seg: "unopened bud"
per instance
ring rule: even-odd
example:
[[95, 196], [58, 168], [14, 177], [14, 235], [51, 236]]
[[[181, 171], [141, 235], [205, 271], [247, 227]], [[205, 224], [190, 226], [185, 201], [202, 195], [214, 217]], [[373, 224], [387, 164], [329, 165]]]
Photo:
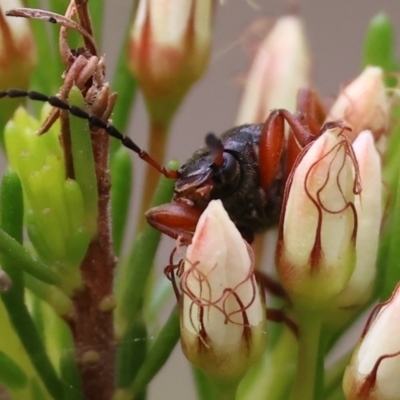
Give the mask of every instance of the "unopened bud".
[[[15, 87], [22, 89], [27, 89], [36, 63], [36, 49], [33, 36], [29, 25], [29, 21], [23, 18], [15, 18], [5, 17], [4, 12], [10, 9], [23, 7], [21, 0], [0, 0], [0, 88], [5, 89]], [[7, 99], [2, 101], [2, 106], [0, 109], [0, 122], [4, 125], [11, 117], [15, 110], [21, 102], [21, 99]]]
[[293, 300], [306, 307], [323, 308], [328, 306], [344, 288], [354, 270], [357, 218], [354, 205], [354, 195], [356, 183], [354, 173], [356, 162], [349, 142], [343, 134], [343, 128], [334, 127], [325, 131], [301, 157], [288, 180], [281, 219], [276, 255], [278, 271], [283, 285]]
[[326, 121], [332, 121], [343, 120], [347, 126], [351, 127], [351, 132], [347, 132], [347, 135], [351, 141], [354, 141], [358, 134], [362, 131], [367, 129], [372, 131], [376, 142], [383, 140], [384, 136], [388, 129], [389, 123], [389, 104], [384, 82], [384, 78], [382, 69], [378, 67], [366, 67], [362, 73], [348, 85], [342, 89], [340, 94], [331, 109]]
[[378, 306], [379, 312], [374, 311], [372, 316], [376, 315], [374, 319], [368, 321], [359, 344], [353, 354], [350, 365], [346, 369], [343, 382], [343, 389], [347, 400], [393, 400], [399, 398], [400, 388], [400, 382], [399, 378], [400, 370], [400, 337], [399, 333], [400, 329], [400, 286], [398, 285], [389, 301]]
[[346, 287], [337, 300], [336, 305], [338, 308], [347, 309], [356, 307], [364, 304], [370, 296], [374, 285], [376, 274], [376, 263], [379, 240], [380, 227], [382, 219], [382, 190], [381, 159], [375, 147], [373, 137], [370, 131], [365, 131], [360, 133], [353, 144], [354, 152], [358, 163], [361, 185], [361, 192], [355, 198], [354, 202], [358, 220], [356, 243], [356, 264], [355, 269]]
[[264, 352], [266, 341], [265, 323], [266, 319], [263, 295], [257, 285], [253, 268], [253, 261], [248, 247], [223, 207], [220, 200], [211, 202], [199, 220], [192, 243], [188, 248], [184, 269], [180, 282], [182, 294], [181, 342], [186, 357], [211, 377], [219, 379], [234, 379], [243, 375], [247, 370]]
[[211, 0], [168, 0], [164, 1], [154, 0], [140, 0], [131, 34], [129, 53], [129, 62], [131, 70], [137, 79], [144, 95], [151, 120], [163, 123], [170, 118], [179, 105], [183, 97], [195, 81], [199, 79], [204, 72], [208, 62], [210, 50], [212, 13], [213, 5]]
[[255, 57], [247, 79], [237, 119], [237, 124], [252, 123], [261, 123], [266, 120], [271, 110], [275, 108], [284, 108], [292, 112], [296, 110], [296, 103], [297, 93], [300, 88], [308, 86], [310, 69], [310, 56], [302, 22], [298, 16], [286, 16], [277, 20], [276, 24], [261, 45]]

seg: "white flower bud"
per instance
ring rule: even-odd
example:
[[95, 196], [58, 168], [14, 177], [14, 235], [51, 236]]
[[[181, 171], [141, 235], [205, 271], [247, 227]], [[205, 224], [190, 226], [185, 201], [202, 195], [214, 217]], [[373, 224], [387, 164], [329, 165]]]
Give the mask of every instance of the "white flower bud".
[[400, 286], [398, 285], [390, 300], [386, 303], [381, 304], [380, 309], [373, 321], [369, 321], [364, 331], [363, 336], [353, 355], [350, 365], [346, 369], [343, 382], [343, 389], [347, 400], [395, 400], [399, 398], [400, 388], [400, 382], [399, 378], [400, 370], [400, 337], [399, 333], [400, 329]]
[[340, 94], [331, 109], [326, 120], [331, 121], [343, 120], [346, 125], [350, 127], [352, 131], [347, 133], [351, 141], [354, 141], [358, 134], [362, 131], [367, 129], [371, 130], [376, 141], [383, 140], [384, 136], [388, 129], [389, 123], [389, 104], [384, 82], [382, 69], [378, 67], [366, 67], [362, 73], [348, 85], [342, 89]]
[[275, 108], [284, 108], [291, 112], [295, 112], [297, 93], [299, 89], [308, 86], [310, 69], [310, 57], [303, 26], [299, 17], [291, 15], [279, 19], [261, 45], [254, 60], [248, 76], [237, 119], [237, 124], [252, 123], [261, 123], [266, 120], [271, 110]]
[[314, 308], [328, 306], [344, 288], [354, 270], [357, 219], [354, 206], [355, 177], [354, 172], [355, 159], [349, 142], [342, 133], [343, 128], [335, 127], [324, 132], [301, 157], [299, 164], [295, 167], [287, 183], [281, 219], [276, 258], [279, 275], [284, 286], [293, 300]]
[[266, 343], [266, 316], [263, 296], [260, 292], [255, 279], [252, 260], [247, 245], [224, 209], [220, 200], [211, 201], [199, 220], [192, 243], [188, 248], [184, 269], [180, 282], [182, 297], [181, 339], [184, 352], [189, 361], [201, 368], [209, 375], [218, 378], [233, 378], [242, 376], [251, 364], [261, 357]]
[[336, 307], [346, 309], [358, 306], [364, 304], [368, 299], [371, 294], [375, 280], [376, 274], [376, 262], [379, 240], [380, 227], [382, 218], [382, 190], [381, 159], [375, 147], [373, 137], [370, 131], [363, 131], [358, 136], [353, 144], [353, 147], [358, 163], [362, 192], [355, 197], [355, 205], [358, 222], [356, 244], [356, 264], [355, 269], [346, 287], [337, 300]]

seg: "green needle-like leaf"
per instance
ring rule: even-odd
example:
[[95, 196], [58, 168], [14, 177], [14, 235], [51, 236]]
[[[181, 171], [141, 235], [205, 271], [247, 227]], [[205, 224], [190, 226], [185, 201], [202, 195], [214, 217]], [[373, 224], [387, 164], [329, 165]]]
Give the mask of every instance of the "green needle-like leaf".
[[60, 363], [60, 372], [61, 374], [64, 392], [64, 396], [63, 400], [83, 400], [82, 387], [81, 380], [74, 356], [74, 352], [71, 348], [69, 351], [64, 350], [62, 353]]
[[[394, 31], [393, 26], [386, 14], [382, 13], [375, 16], [370, 23], [366, 35], [364, 43], [364, 52], [362, 66], [364, 68], [369, 65], [381, 67], [385, 72], [393, 72], [397, 67], [395, 58], [394, 35]], [[389, 76], [386, 81], [388, 86], [393, 86], [396, 84], [396, 80]]]
[[132, 189], [132, 161], [131, 154], [124, 148], [120, 148], [115, 154], [111, 161], [111, 173], [112, 177], [111, 198], [112, 229], [114, 249], [117, 256], [120, 255], [124, 237], [125, 235], [125, 230], [128, 218]]
[[[125, 33], [125, 37], [120, 49], [119, 56], [112, 84], [113, 89], [118, 93], [118, 101], [114, 109], [113, 117], [113, 121], [122, 133], [126, 131], [130, 116], [130, 112], [136, 96], [137, 90], [137, 82], [129, 70], [128, 65], [127, 53], [131, 26], [128, 23]], [[111, 154], [113, 158], [115, 152], [121, 145], [120, 141], [112, 140], [111, 145]], [[138, 1], [136, 0], [132, 2], [132, 8], [131, 15], [133, 16], [136, 11]]]
[[[389, 223], [390, 235], [390, 243], [386, 260], [386, 264], [384, 282], [383, 288], [381, 294], [381, 300], [387, 300], [390, 296], [396, 285], [400, 280], [400, 180], [399, 178], [397, 189], [396, 199]], [[381, 253], [380, 258], [381, 260], [382, 254]]]
[[0, 228], [0, 253], [8, 260], [12, 260], [16, 267], [21, 269], [42, 281], [49, 284], [61, 286], [62, 280], [60, 276], [37, 258], [33, 256], [30, 252], [4, 231]]
[[[87, 220], [89, 230], [94, 234], [97, 228], [98, 202], [98, 194], [97, 183], [91, 138], [88, 127], [88, 122], [80, 118], [70, 117], [71, 147], [73, 159], [75, 178], [81, 189], [83, 197]], [[69, 99], [69, 103], [85, 109], [85, 103], [81, 93], [78, 88], [74, 87], [70, 90]]]
[[117, 388], [125, 388], [129, 387], [146, 358], [147, 348], [147, 333], [146, 326], [141, 318], [132, 323], [130, 328], [118, 348], [117, 357]]
[[[43, 92], [52, 94], [56, 92], [57, 88], [61, 82], [60, 77], [62, 70], [62, 65], [59, 57], [54, 57], [54, 54], [49, 47], [49, 37], [47, 33], [47, 27], [43, 21], [32, 21], [31, 26], [35, 39], [37, 50], [37, 57], [38, 61], [33, 78], [33, 86], [34, 88]], [[29, 6], [32, 8], [41, 9], [41, 3], [37, 0], [31, 0]], [[57, 50], [58, 46], [58, 42], [56, 47], [52, 50]]]
[[180, 337], [179, 312], [178, 307], [175, 307], [171, 313], [166, 323], [153, 344], [150, 348], [147, 356], [132, 385], [129, 390], [133, 394], [140, 393], [160, 370], [169, 357]]
[[[46, 353], [45, 346], [29, 313], [24, 301], [24, 293], [23, 272], [18, 266], [17, 255], [12, 252], [7, 257], [3, 257], [1, 264], [6, 273], [9, 275], [13, 283], [10, 289], [1, 295], [10, 320], [28, 355], [38, 374], [41, 378], [48, 391], [55, 399], [62, 399], [61, 384], [55, 371]], [[7, 229], [11, 235], [15, 233], [17, 237], [15, 240], [4, 231], [0, 230], [0, 244], [4, 242], [4, 234], [18, 246], [25, 250], [17, 241], [21, 239], [23, 207], [22, 190], [17, 173], [9, 172], [3, 177], [0, 194], [0, 224], [2, 229]], [[16, 253], [21, 254], [20, 248]]]
[[[141, 234], [136, 238], [130, 255], [127, 262], [124, 266], [126, 270], [120, 271], [120, 282], [121, 298], [117, 312], [117, 329], [122, 337], [136, 317], [136, 315], [141, 306], [143, 296], [147, 280], [150, 273], [161, 236], [161, 233], [150, 226], [147, 223]], [[174, 181], [165, 177], [161, 177], [152, 202], [152, 207], [158, 205], [167, 203], [172, 199]], [[172, 169], [178, 167], [175, 162], [168, 163], [168, 168]], [[117, 287], [119, 286], [117, 281]]]
[[102, 31], [103, 26], [104, 6], [104, 0], [97, 0], [94, 2], [89, 2], [89, 6], [92, 24], [92, 29], [93, 27], [95, 41], [98, 47], [100, 48], [101, 47]]
[[13, 360], [3, 352], [0, 349], [0, 382], [5, 386], [11, 389], [20, 389], [26, 386], [27, 382], [27, 377], [25, 373], [19, 365]]

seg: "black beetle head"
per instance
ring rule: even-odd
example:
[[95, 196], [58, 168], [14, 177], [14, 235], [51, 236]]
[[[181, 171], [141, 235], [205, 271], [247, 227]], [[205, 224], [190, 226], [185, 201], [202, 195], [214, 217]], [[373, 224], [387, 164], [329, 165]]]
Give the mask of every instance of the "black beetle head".
[[230, 150], [225, 149], [220, 139], [213, 134], [208, 134], [206, 138], [206, 143], [207, 147], [201, 149], [194, 154], [178, 171], [178, 178], [175, 184], [175, 197], [193, 203], [200, 207], [205, 207], [210, 200], [217, 198], [223, 198], [230, 195], [236, 188], [239, 183], [241, 174], [239, 161], [235, 156], [235, 152]]

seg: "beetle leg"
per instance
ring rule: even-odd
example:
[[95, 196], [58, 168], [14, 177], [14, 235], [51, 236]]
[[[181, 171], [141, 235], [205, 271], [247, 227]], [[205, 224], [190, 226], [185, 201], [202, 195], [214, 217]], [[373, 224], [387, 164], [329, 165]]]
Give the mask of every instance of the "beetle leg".
[[[312, 89], [304, 89], [299, 90], [297, 97], [297, 105], [298, 117], [302, 124], [309, 132], [309, 134], [314, 136], [314, 138], [318, 137], [321, 133], [321, 129], [327, 114], [324, 106], [316, 91]], [[298, 156], [303, 150], [305, 143], [298, 139], [295, 132], [291, 130], [288, 137], [287, 152], [287, 164], [286, 173], [289, 174]]]
[[326, 118], [327, 114], [326, 110], [317, 92], [313, 89], [303, 88], [298, 91], [297, 100], [297, 111], [303, 114], [305, 118], [306, 125], [312, 134], [318, 135], [324, 122]]
[[147, 221], [151, 226], [165, 234], [175, 239], [181, 236], [183, 244], [187, 245], [191, 243], [192, 237], [196, 227], [199, 218], [203, 211], [184, 203], [170, 203], [154, 207], [147, 211], [145, 215]]
[[285, 120], [289, 124], [297, 146], [301, 149], [314, 140], [317, 136], [310, 132], [308, 128], [303, 125], [303, 114], [293, 114], [286, 110], [282, 109], [272, 111], [264, 125], [261, 133], [259, 145], [259, 158], [261, 187], [266, 190], [275, 179], [278, 172], [285, 143], [284, 124]]

